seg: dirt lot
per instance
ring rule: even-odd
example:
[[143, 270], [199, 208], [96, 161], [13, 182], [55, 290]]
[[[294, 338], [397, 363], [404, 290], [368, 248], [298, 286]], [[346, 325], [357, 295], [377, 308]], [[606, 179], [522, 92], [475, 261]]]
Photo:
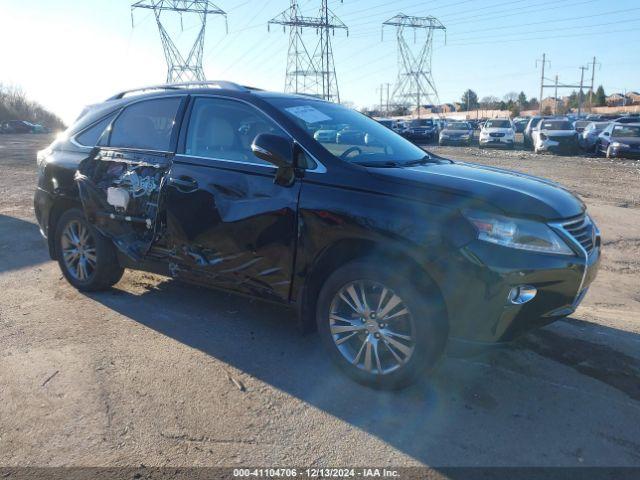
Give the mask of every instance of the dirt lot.
[[432, 150], [450, 157], [515, 169], [554, 179], [574, 190], [585, 200], [604, 234], [604, 256], [601, 272], [581, 308], [571, 317], [530, 335], [511, 348], [468, 359], [446, 359], [434, 377], [400, 393], [374, 392], [352, 383], [332, 368], [315, 335], [300, 338], [289, 311], [225, 294], [191, 287], [149, 274], [129, 272], [111, 292], [88, 295], [77, 292], [63, 280], [56, 264], [49, 260], [33, 218], [32, 195], [35, 179], [35, 152], [50, 141], [44, 136], [0, 136], [0, 449], [0, 465], [157, 465], [393, 466], [427, 464], [433, 466], [640, 465], [640, 163], [576, 157], [535, 156], [527, 152], [480, 151], [476, 148], [436, 147]]

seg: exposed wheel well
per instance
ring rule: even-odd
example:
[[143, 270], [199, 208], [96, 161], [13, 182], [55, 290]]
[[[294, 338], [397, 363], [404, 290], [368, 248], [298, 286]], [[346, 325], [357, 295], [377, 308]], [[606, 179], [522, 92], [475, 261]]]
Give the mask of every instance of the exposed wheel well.
[[55, 235], [58, 221], [64, 212], [72, 208], [83, 208], [79, 201], [66, 198], [58, 198], [55, 202], [50, 211], [48, 220], [47, 233], [47, 239], [50, 257], [54, 260], [58, 259], [55, 244]]
[[[397, 273], [400, 269], [404, 269], [403, 275], [420, 291], [434, 293], [438, 295], [445, 309], [445, 303], [439, 287], [426, 270], [407, 254], [398, 249], [367, 240], [355, 239], [338, 241], [328, 248], [317, 257], [311, 267], [300, 296], [299, 321], [303, 333], [309, 333], [316, 330], [315, 314], [319, 293], [326, 279], [340, 266], [357, 259], [370, 258], [385, 268], [393, 268]], [[442, 326], [448, 329], [448, 324]]]

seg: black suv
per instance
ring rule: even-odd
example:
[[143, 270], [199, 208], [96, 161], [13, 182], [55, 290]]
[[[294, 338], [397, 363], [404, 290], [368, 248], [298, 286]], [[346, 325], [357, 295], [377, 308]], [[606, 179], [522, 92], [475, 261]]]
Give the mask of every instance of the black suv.
[[[600, 254], [600, 234], [579, 199], [555, 183], [517, 173], [449, 160], [429, 154], [377, 122], [350, 109], [310, 97], [271, 93], [223, 82], [201, 84], [169, 85], [122, 93], [86, 111], [66, 133], [38, 155], [38, 185], [35, 196], [35, 212], [51, 254], [72, 286], [84, 291], [105, 290], [120, 280], [124, 268], [148, 270], [189, 282], [218, 287], [296, 308], [302, 331], [317, 329], [333, 360], [358, 381], [380, 388], [396, 388], [410, 383], [421, 372], [434, 366], [447, 347], [478, 346], [507, 341], [519, 334], [573, 313], [596, 275]], [[313, 139], [317, 128], [338, 130], [346, 126], [376, 140], [362, 146]]]

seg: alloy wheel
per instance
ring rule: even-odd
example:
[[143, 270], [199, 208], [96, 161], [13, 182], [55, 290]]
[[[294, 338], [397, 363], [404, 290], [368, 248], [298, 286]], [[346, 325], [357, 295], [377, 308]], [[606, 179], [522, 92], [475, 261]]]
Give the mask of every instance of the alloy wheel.
[[337, 349], [348, 362], [370, 374], [386, 375], [404, 366], [411, 358], [415, 349], [415, 327], [413, 317], [404, 300], [391, 289], [377, 282], [362, 280], [348, 283], [339, 290], [331, 303], [329, 319], [331, 336]]
[[62, 258], [68, 273], [75, 279], [82, 282], [88, 281], [94, 273], [97, 265], [97, 257], [95, 240], [92, 234], [86, 225], [78, 221], [71, 221], [64, 228], [61, 239]]

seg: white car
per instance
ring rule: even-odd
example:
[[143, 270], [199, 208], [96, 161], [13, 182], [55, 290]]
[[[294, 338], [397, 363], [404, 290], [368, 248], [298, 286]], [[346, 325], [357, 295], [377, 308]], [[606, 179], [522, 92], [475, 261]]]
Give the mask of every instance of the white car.
[[576, 152], [578, 147], [578, 135], [571, 121], [567, 119], [557, 118], [543, 119], [532, 131], [532, 141], [535, 153], [540, 153], [548, 151], [556, 153], [560, 153], [571, 154]]
[[324, 130], [317, 130], [313, 135], [315, 140], [321, 143], [337, 143], [337, 137], [338, 131], [331, 129], [326, 129]]
[[503, 147], [512, 149], [515, 145], [515, 128], [510, 119], [492, 119], [487, 121], [486, 121], [481, 130], [479, 138], [479, 148], [492, 147]]

